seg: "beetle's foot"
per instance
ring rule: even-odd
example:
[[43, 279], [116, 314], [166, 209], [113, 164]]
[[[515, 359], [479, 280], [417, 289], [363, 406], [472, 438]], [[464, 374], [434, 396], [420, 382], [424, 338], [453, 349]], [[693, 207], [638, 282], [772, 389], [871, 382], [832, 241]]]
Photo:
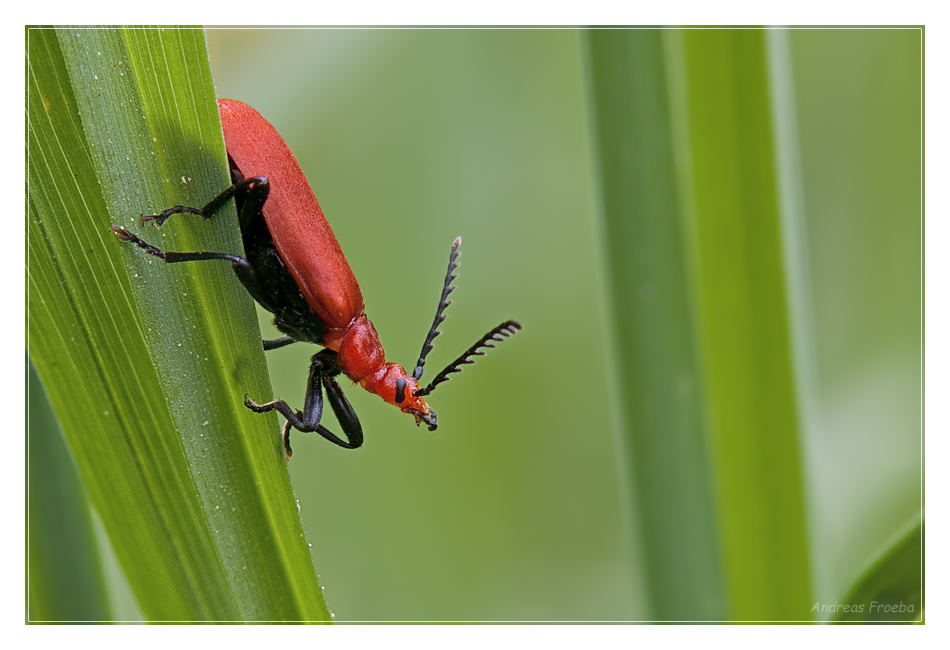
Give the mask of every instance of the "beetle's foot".
[[136, 237], [122, 226], [112, 225], [111, 227], [111, 231], [116, 234], [121, 241], [128, 242], [134, 241]]
[[144, 224], [150, 221], [155, 221], [157, 226], [161, 227], [168, 218], [175, 214], [195, 214], [201, 216], [205, 216], [204, 211], [201, 209], [185, 206], [177, 205], [156, 215], [141, 215], [141, 222]]
[[258, 413], [262, 413], [271, 410], [266, 408], [266, 405], [261, 405], [249, 398], [248, 394], [245, 394], [244, 399], [244, 403], [247, 408]]
[[164, 223], [171, 215], [171, 210], [167, 210], [157, 215], [142, 215], [140, 219], [143, 225], [150, 221], [155, 221], [157, 226], [161, 227]]

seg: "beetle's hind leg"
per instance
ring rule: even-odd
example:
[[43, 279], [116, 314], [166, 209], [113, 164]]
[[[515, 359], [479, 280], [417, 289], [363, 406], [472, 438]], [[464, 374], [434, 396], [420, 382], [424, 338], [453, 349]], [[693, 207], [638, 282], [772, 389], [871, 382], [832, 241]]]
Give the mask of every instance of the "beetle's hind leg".
[[[121, 226], [112, 226], [111, 229], [121, 241], [133, 244], [149, 254], [159, 258], [168, 263], [209, 260], [225, 260], [231, 262], [234, 271], [238, 278], [254, 299], [266, 306], [267, 302], [267, 294], [264, 287], [260, 281], [253, 265], [245, 258], [232, 254], [216, 252], [167, 252], [151, 245]], [[271, 349], [289, 344], [289, 340], [279, 339], [273, 342], [265, 342], [265, 349]], [[267, 343], [280, 343], [271, 347], [267, 347]]]
[[151, 245], [121, 226], [112, 226], [111, 229], [121, 241], [131, 243], [148, 253], [170, 263], [219, 259], [230, 261], [235, 268], [242, 267], [253, 273], [253, 268], [247, 260], [239, 256], [226, 253], [212, 252], [167, 252]]

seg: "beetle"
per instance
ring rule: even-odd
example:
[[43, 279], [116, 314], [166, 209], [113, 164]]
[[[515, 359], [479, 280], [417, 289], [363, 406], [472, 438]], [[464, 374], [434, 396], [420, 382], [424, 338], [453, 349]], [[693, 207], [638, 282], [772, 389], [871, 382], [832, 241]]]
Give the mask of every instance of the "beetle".
[[[282, 399], [260, 404], [244, 396], [245, 407], [259, 413], [276, 410], [286, 418], [281, 434], [287, 458], [291, 458], [290, 431], [315, 432], [343, 448], [354, 449], [363, 445], [362, 425], [335, 378], [341, 374], [409, 414], [431, 431], [437, 428], [437, 414], [423, 399], [486, 349], [521, 329], [521, 323], [509, 319], [489, 331], [424, 387], [419, 387], [424, 365], [450, 301], [461, 238], [454, 240], [437, 312], [412, 375], [397, 363], [389, 363], [374, 326], [366, 316], [360, 287], [301, 168], [280, 134], [254, 109], [236, 100], [218, 99], [232, 184], [202, 208], [177, 205], [156, 215], [142, 216], [143, 224], [152, 220], [160, 228], [171, 215], [191, 213], [208, 219], [232, 198], [236, 203], [246, 257], [218, 252], [163, 252], [119, 225], [110, 229], [121, 239], [168, 263], [222, 259], [231, 263], [235, 274], [254, 299], [274, 316], [274, 324], [286, 336], [262, 343], [266, 352], [300, 341], [320, 344], [324, 349], [312, 356], [303, 411], [293, 409]], [[324, 392], [343, 432], [345, 441], [322, 425]]]

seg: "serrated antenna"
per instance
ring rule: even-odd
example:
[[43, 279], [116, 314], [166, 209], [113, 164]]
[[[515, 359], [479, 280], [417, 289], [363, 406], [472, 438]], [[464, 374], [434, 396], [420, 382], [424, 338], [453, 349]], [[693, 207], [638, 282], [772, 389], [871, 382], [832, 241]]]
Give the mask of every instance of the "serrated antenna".
[[482, 356], [487, 353], [479, 348], [492, 348], [496, 347], [491, 341], [499, 342], [512, 335], [522, 328], [521, 324], [513, 320], [509, 320], [492, 329], [462, 355], [440, 372], [430, 384], [414, 393], [415, 396], [420, 397], [430, 394], [439, 384], [449, 380], [449, 375], [461, 371], [461, 366], [474, 363], [473, 356]]
[[418, 381], [421, 378], [426, 357], [433, 348], [432, 341], [442, 332], [436, 328], [445, 320], [444, 310], [453, 302], [447, 299], [449, 295], [456, 288], [450, 284], [458, 277], [453, 273], [459, 265], [456, 261], [459, 255], [458, 251], [462, 239], [458, 236], [453, 243], [443, 289], [435, 317], [432, 325], [426, 338], [418, 361], [412, 376]]

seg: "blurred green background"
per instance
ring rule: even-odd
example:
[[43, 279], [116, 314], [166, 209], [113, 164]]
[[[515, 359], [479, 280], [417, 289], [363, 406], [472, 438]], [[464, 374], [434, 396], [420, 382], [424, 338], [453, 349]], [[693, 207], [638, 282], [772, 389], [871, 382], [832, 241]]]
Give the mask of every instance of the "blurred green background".
[[[329, 606], [339, 620], [628, 620], [647, 616], [624, 494], [610, 413], [602, 252], [581, 37], [576, 30], [211, 29], [207, 31], [217, 94], [251, 103], [281, 132], [299, 159], [361, 284], [367, 307], [391, 360], [413, 363], [433, 314], [451, 240], [463, 235], [459, 288], [429, 366], [441, 367], [497, 322], [516, 317], [526, 328], [433, 395], [441, 427], [430, 434], [364, 391], [348, 390], [368, 435], [363, 449], [349, 453], [314, 436], [296, 435], [291, 472]], [[815, 599], [832, 602], [846, 590], [870, 555], [921, 508], [921, 262], [922, 36], [919, 30], [804, 30], [790, 32], [812, 291], [818, 390], [815, 420], [804, 431], [803, 449]], [[268, 353], [275, 393], [296, 405], [302, 403], [309, 351], [302, 345]]]
[[923, 34], [917, 30], [795, 30], [791, 39], [795, 80], [814, 315], [816, 367], [820, 391], [816, 426], [805, 434], [805, 465], [809, 483], [816, 597], [833, 600], [851, 580], [870, 554], [923, 506], [923, 204]]
[[[495, 324], [515, 317], [525, 329], [441, 387], [429, 401], [439, 414], [441, 427], [432, 434], [361, 389], [346, 390], [367, 434], [364, 447], [352, 452], [296, 432], [290, 472], [326, 599], [337, 621], [412, 620], [638, 620], [651, 616], [625, 460], [611, 367], [618, 357], [608, 335], [607, 270], [584, 42], [578, 30], [256, 29], [208, 28], [207, 37], [217, 94], [253, 105], [279, 130], [297, 156], [361, 285], [367, 308], [391, 360], [412, 366], [434, 314], [452, 239], [464, 237], [455, 301], [428, 363], [428, 378]], [[814, 335], [808, 363], [813, 390], [801, 434], [813, 600], [826, 603], [842, 599], [873, 555], [922, 510], [922, 29], [801, 29], [788, 32], [804, 216], [810, 302], [802, 315]], [[267, 353], [275, 394], [301, 407], [310, 357], [318, 348], [301, 344]], [[141, 617], [107, 551], [101, 559], [115, 620]], [[52, 424], [52, 438], [30, 435], [31, 462], [69, 459]], [[75, 490], [75, 478], [64, 470], [64, 484], [30, 486], [33, 499]], [[31, 561], [54, 544], [31, 536]], [[266, 313], [259, 311], [265, 339], [277, 336]], [[95, 516], [84, 522], [103, 541], [102, 525]]]

